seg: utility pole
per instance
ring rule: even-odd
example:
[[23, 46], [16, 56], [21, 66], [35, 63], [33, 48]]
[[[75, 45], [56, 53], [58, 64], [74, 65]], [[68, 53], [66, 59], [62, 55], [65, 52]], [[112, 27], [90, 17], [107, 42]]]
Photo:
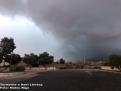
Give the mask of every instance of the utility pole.
[[83, 61], [85, 65], [86, 61], [85, 63], [86, 60], [85, 55]]

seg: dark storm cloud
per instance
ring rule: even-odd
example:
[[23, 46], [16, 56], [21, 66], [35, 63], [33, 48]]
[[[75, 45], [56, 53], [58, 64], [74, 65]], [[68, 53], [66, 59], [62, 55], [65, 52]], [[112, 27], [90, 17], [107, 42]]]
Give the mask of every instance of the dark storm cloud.
[[35, 20], [38, 24], [42, 24], [46, 27], [50, 28], [51, 32], [58, 38], [62, 41], [62, 48], [65, 54], [72, 57], [73, 58], [80, 58], [80, 57], [85, 55], [89, 57], [99, 56], [110, 54], [116, 50], [120, 49], [121, 47], [117, 45], [121, 44], [119, 39], [121, 39], [121, 26], [120, 28], [121, 20], [121, 1], [119, 0], [71, 0], [35, 0], [33, 3], [33, 0], [30, 0], [28, 3], [29, 9], [31, 10], [30, 13], [32, 15], [34, 22]]
[[[27, 0], [0, 0], [0, 11], [2, 14], [13, 15], [18, 14], [22, 14], [22, 13], [25, 14], [26, 10], [26, 2], [25, 1]], [[24, 12], [25, 13], [23, 13], [23, 12]]]
[[[61, 42], [61, 47], [60, 51], [64, 52], [65, 57], [68, 57], [72, 59], [79, 59], [83, 56], [91, 57], [102, 56], [114, 53], [119, 52], [121, 48], [121, 1], [119, 0], [27, 0], [11, 0], [0, 0], [1, 5], [0, 6], [5, 6], [6, 8], [15, 12], [21, 12], [25, 13], [30, 16], [35, 23], [39, 26], [43, 27], [45, 30], [43, 31], [49, 32], [47, 31], [52, 32], [55, 37]], [[10, 2], [5, 2], [5, 1], [9, 1]]]

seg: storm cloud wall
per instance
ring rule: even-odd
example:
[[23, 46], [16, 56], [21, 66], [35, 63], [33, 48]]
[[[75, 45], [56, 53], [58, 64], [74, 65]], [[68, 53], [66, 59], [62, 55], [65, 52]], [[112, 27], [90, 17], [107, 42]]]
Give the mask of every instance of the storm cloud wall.
[[64, 57], [66, 58], [73, 59], [81, 59], [84, 55], [88, 58], [92, 58], [100, 56], [104, 56], [115, 53], [120, 53], [121, 51], [121, 1], [119, 0], [0, 0], [0, 7], [1, 13], [5, 14], [14, 15], [19, 14], [24, 15], [27, 17], [31, 18], [33, 22], [35, 22], [38, 27], [41, 26], [44, 30], [42, 31], [48, 32], [46, 33], [51, 32], [56, 39], [60, 42], [60, 52], [62, 52]]

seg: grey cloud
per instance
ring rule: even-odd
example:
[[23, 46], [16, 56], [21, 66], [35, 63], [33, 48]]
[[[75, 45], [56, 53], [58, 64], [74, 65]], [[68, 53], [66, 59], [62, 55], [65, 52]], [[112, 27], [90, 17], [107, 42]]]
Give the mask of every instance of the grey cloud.
[[0, 12], [3, 14], [9, 15], [13, 16], [17, 14], [25, 14], [27, 10], [26, 4], [25, 1], [27, 0], [0, 0]]
[[121, 44], [121, 1], [119, 0], [29, 0], [24, 3], [19, 0], [12, 0], [8, 2], [4, 0], [0, 0], [0, 6], [4, 7], [9, 9], [7, 10], [11, 10], [15, 12], [19, 11], [25, 13], [31, 17], [34, 22], [39, 26], [43, 27], [45, 32], [50, 32], [61, 42], [61, 46], [60, 51], [62, 51], [65, 56], [66, 57], [72, 59], [79, 59], [83, 56], [91, 57], [95, 57], [100, 55], [102, 56], [114, 53], [120, 50], [121, 48], [120, 46]]

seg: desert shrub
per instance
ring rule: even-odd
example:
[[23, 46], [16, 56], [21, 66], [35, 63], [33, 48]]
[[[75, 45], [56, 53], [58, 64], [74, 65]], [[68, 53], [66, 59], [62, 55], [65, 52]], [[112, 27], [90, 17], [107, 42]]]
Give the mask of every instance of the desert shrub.
[[65, 64], [66, 62], [62, 57], [59, 61], [60, 64]]
[[65, 66], [62, 66], [58, 67], [58, 69], [67, 69], [67, 67]]
[[79, 69], [83, 69], [84, 67], [84, 65], [76, 65], [76, 67], [74, 68]]
[[101, 67], [99, 66], [95, 66], [94, 69], [101, 69]]
[[33, 62], [32, 67], [39, 67], [39, 64], [35, 63], [34, 64]]
[[10, 71], [15, 72], [21, 72], [25, 71], [25, 66], [19, 65], [14, 65], [10, 66]]
[[74, 69], [75, 67], [75, 65], [68, 64], [66, 65], [67, 69]]

